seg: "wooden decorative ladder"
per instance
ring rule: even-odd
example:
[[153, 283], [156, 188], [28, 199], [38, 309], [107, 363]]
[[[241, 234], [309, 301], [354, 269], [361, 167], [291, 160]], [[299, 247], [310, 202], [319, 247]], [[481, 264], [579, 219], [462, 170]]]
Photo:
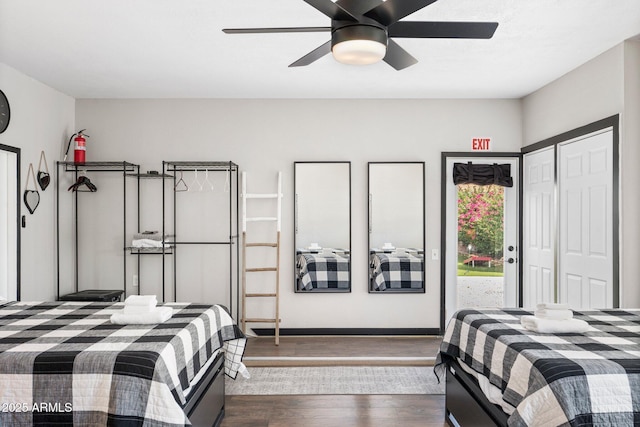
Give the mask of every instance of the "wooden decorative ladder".
[[[246, 188], [246, 172], [242, 172], [242, 239], [243, 243], [242, 248], [242, 305], [241, 328], [246, 333], [247, 323], [274, 323], [275, 327], [275, 345], [279, 345], [280, 325], [281, 320], [279, 316], [279, 288], [280, 266], [280, 242], [281, 220], [281, 202], [282, 198], [281, 183], [281, 173], [278, 171], [277, 180], [277, 193], [261, 194], [247, 193]], [[246, 230], [248, 222], [264, 222], [276, 222], [276, 241], [264, 243], [262, 242], [247, 242]], [[247, 268], [247, 248], [253, 247], [266, 247], [275, 248], [276, 252], [276, 263], [275, 267], [269, 267]], [[252, 318], [247, 316], [247, 298], [272, 298], [276, 301], [274, 309], [275, 313], [274, 318]], [[266, 272], [275, 272], [275, 292], [261, 292], [259, 293], [247, 291], [247, 273], [263, 273]], [[275, 217], [247, 217], [247, 200], [252, 199], [276, 199], [277, 203], [277, 211]]]

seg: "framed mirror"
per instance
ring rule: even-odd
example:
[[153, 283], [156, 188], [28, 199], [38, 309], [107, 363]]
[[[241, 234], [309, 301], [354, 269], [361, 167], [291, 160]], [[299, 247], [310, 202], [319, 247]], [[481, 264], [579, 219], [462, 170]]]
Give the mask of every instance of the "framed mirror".
[[20, 184], [20, 149], [6, 145], [0, 144], [0, 303], [4, 300], [15, 301], [20, 299], [20, 217], [21, 213]]
[[351, 264], [350, 260], [351, 242], [351, 162], [294, 162], [294, 185], [295, 201], [294, 205], [295, 292], [351, 292]]
[[425, 162], [368, 162], [368, 173], [369, 201], [368, 205], [369, 231], [368, 235], [369, 249], [369, 293], [390, 293], [425, 292], [424, 276], [425, 216]]

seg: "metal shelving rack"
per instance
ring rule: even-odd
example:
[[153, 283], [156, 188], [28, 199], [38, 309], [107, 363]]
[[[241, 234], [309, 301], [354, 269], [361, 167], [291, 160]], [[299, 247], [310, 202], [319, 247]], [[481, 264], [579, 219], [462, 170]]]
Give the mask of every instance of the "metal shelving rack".
[[[235, 319], [238, 319], [239, 295], [238, 291], [240, 270], [239, 261], [238, 228], [239, 220], [239, 198], [238, 165], [231, 161], [163, 161], [163, 174], [173, 175], [173, 232], [175, 236], [172, 242], [173, 246], [173, 300], [177, 301], [177, 255], [179, 247], [185, 245], [229, 245], [229, 311], [233, 317], [234, 311], [233, 297], [235, 288]], [[176, 174], [184, 172], [196, 172], [205, 170], [216, 173], [227, 173], [230, 182], [229, 195], [229, 231], [227, 240], [211, 241], [180, 241], [177, 225], [177, 196], [176, 186], [178, 182]], [[166, 234], [166, 194], [164, 186], [168, 180], [163, 180], [163, 227], [162, 234]], [[165, 299], [164, 273], [165, 267], [165, 261], [163, 256], [163, 299]], [[235, 257], [233, 256], [235, 245]], [[235, 185], [231, 184], [235, 181]]]
[[[139, 296], [142, 292], [142, 283], [143, 283], [141, 275], [141, 256], [154, 255], [169, 255], [173, 253], [173, 246], [165, 246], [165, 242], [163, 242], [163, 248], [137, 248], [130, 245], [124, 248], [132, 255], [137, 256], [137, 274], [138, 282], [137, 291]], [[162, 173], [135, 173], [127, 174], [127, 176], [137, 179], [137, 203], [138, 209], [137, 228], [137, 232], [141, 233], [141, 202], [140, 197], [141, 193], [140, 186], [141, 180], [151, 179], [155, 180], [160, 179], [173, 179], [172, 175]], [[164, 269], [163, 267], [162, 278], [163, 288], [164, 290]]]
[[[123, 280], [122, 288], [126, 298], [126, 287], [127, 271], [126, 267], [127, 225], [127, 184], [126, 179], [129, 174], [139, 174], [139, 165], [123, 161], [86, 162], [82, 164], [77, 164], [73, 162], [65, 162], [57, 161], [56, 166], [56, 251], [57, 267], [56, 271], [57, 279], [57, 298], [60, 298], [60, 172], [70, 172], [74, 174], [74, 180], [77, 181], [79, 173], [89, 172], [122, 173], [123, 179], [123, 243], [122, 247], [123, 253]], [[75, 292], [79, 292], [78, 273], [79, 262], [78, 239], [79, 234], [78, 221], [78, 194], [90, 191], [79, 190], [74, 192], [73, 196], [74, 224], [73, 224], [75, 236], [74, 251], [74, 286]], [[139, 209], [137, 213], [139, 222]]]

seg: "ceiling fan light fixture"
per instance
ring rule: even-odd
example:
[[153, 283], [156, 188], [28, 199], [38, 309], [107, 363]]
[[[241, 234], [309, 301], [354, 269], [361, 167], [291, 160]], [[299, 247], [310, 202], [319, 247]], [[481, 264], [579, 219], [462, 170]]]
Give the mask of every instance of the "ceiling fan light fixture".
[[332, 53], [334, 58], [339, 62], [351, 65], [366, 65], [378, 62], [384, 58], [386, 54], [387, 44], [387, 32], [382, 28], [366, 25], [353, 25], [336, 29], [332, 34]]
[[383, 44], [375, 41], [367, 40], [350, 40], [336, 44], [332, 50], [332, 54], [337, 61], [345, 64], [354, 65], [366, 65], [376, 63], [383, 59], [386, 54], [386, 46]]

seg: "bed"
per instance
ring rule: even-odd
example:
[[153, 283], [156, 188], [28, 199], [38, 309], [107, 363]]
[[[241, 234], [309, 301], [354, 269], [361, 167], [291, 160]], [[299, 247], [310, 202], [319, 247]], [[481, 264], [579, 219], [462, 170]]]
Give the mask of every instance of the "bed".
[[520, 324], [520, 316], [533, 314], [521, 309], [497, 310], [461, 310], [454, 315], [447, 327], [438, 357], [436, 373], [446, 370], [447, 391], [446, 396], [447, 421], [452, 425], [549, 426], [631, 426], [640, 424], [640, 310], [618, 310], [574, 311], [574, 317], [588, 322], [591, 328], [583, 334], [541, 334], [526, 330]]
[[403, 254], [371, 252], [369, 260], [370, 274], [370, 285], [372, 291], [390, 291], [402, 289], [424, 289], [424, 257], [407, 253]]
[[346, 291], [350, 289], [350, 263], [349, 254], [345, 252], [317, 253], [306, 253], [298, 252], [296, 261], [297, 277], [297, 287], [299, 291], [324, 290], [330, 291], [341, 290]]
[[224, 308], [214, 305], [170, 303], [161, 305], [173, 307], [173, 317], [162, 324], [121, 326], [110, 323], [110, 315], [123, 308], [123, 303], [59, 301], [55, 302], [9, 302], [0, 307], [0, 425], [40, 426], [63, 425], [159, 426], [168, 427], [189, 425], [202, 426], [218, 425], [224, 415], [224, 376], [234, 378], [243, 367], [242, 361], [246, 339]]

